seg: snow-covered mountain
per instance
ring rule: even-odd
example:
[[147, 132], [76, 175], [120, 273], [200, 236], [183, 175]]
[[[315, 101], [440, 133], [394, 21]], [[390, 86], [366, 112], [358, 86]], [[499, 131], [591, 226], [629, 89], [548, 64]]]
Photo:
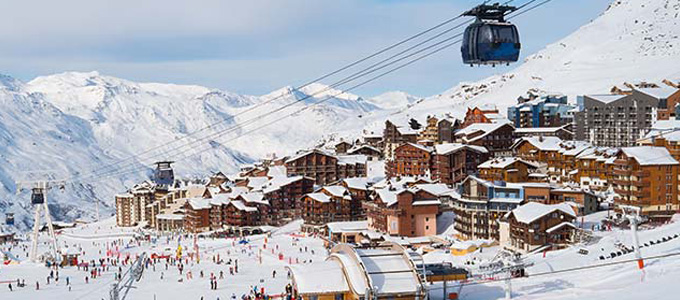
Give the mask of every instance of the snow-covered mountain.
[[[242, 95], [198, 86], [134, 82], [100, 74], [72, 72], [40, 77], [24, 84], [4, 75], [0, 76], [0, 140], [0, 211], [19, 212], [18, 221], [23, 223], [26, 215], [25, 193], [18, 199], [13, 181], [20, 179], [22, 170], [56, 169], [65, 174], [87, 173], [109, 163], [141, 153], [130, 160], [130, 164], [140, 168], [130, 174], [102, 178], [83, 185], [65, 187], [62, 199], [56, 196], [55, 208], [67, 212], [58, 216], [66, 219], [91, 214], [93, 208], [85, 203], [95, 197], [112, 204], [112, 195], [146, 175], [147, 169], [142, 169], [158, 159], [173, 159], [179, 174], [204, 174], [211, 171], [234, 171], [238, 165], [275, 153], [281, 155], [337, 138], [353, 138], [365, 131], [381, 132], [386, 118], [405, 119], [447, 114], [462, 117], [467, 107], [494, 104], [502, 111], [529, 89], [563, 93], [571, 96], [607, 92], [611, 86], [629, 82], [680, 78], [680, 0], [616, 0], [602, 15], [565, 38], [531, 56], [512, 72], [471, 83], [462, 83], [440, 94], [425, 98], [414, 97], [402, 92], [391, 92], [369, 99], [335, 90], [321, 84], [312, 84], [300, 89], [285, 87], [263, 96]], [[305, 110], [281, 122], [277, 121], [301, 108]]]
[[[39, 77], [25, 84], [5, 75], [0, 76], [0, 99], [3, 108], [0, 113], [0, 212], [14, 212], [19, 226], [25, 229], [30, 223], [28, 191], [16, 195], [15, 181], [37, 179], [21, 172], [48, 169], [52, 177], [81, 179], [50, 195], [55, 217], [68, 220], [93, 216], [95, 198], [107, 203], [109, 207], [102, 207], [102, 215], [110, 214], [114, 194], [148, 176], [148, 167], [156, 160], [172, 159], [176, 161], [176, 172], [181, 175], [202, 175], [214, 171], [235, 172], [240, 165], [272, 153], [287, 154], [299, 149], [313, 146], [339, 124], [380, 108], [358, 96], [335, 90], [321, 84], [312, 84], [300, 89], [286, 87], [264, 96], [248, 96], [197, 86], [151, 83], [138, 83], [96, 73], [67, 72], [61, 74]], [[123, 171], [103, 176], [90, 175], [124, 158]], [[275, 126], [262, 127], [289, 115], [303, 107], [307, 108]], [[247, 138], [234, 138], [247, 133]]]

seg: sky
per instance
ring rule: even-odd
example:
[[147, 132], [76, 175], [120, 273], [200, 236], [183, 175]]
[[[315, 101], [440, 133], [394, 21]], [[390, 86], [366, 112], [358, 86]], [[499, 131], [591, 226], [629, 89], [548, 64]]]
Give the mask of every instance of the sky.
[[[153, 0], [59, 0], [1, 0], [0, 17], [0, 72], [27, 82], [37, 76], [72, 71], [94, 71], [135, 81], [202, 85], [244, 94], [261, 95], [285, 86], [298, 86], [459, 14], [482, 1], [460, 0], [198, 0], [191, 1]], [[470, 67], [462, 64], [458, 44], [428, 58], [353, 91], [357, 94], [369, 96], [397, 90], [420, 96], [430, 96], [444, 91], [463, 81], [475, 81], [494, 74], [507, 72], [516, 67]], [[523, 58], [562, 38], [601, 14], [612, 0], [555, 0], [512, 21], [519, 26]], [[332, 85], [343, 77], [331, 77], [321, 82]], [[530, 0], [515, 0], [515, 6]]]

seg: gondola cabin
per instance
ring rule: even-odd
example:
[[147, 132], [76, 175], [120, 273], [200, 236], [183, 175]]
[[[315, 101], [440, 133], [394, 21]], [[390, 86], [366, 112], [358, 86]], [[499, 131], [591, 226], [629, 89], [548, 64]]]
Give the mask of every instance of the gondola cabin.
[[464, 15], [476, 17], [476, 21], [467, 27], [464, 33], [461, 50], [464, 63], [472, 65], [485, 65], [508, 64], [518, 61], [521, 47], [519, 33], [516, 26], [504, 20], [505, 14], [516, 10], [516, 7], [495, 5], [481, 5], [465, 13]]
[[31, 203], [35, 205], [36, 204], [42, 204], [45, 202], [44, 191], [43, 189], [39, 188], [33, 188], [32, 190]]

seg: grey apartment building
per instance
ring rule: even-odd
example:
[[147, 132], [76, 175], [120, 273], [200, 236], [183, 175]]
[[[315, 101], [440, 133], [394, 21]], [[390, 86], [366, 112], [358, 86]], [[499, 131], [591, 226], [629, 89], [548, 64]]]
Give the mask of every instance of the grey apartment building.
[[581, 111], [575, 113], [575, 139], [589, 141], [596, 146], [609, 147], [627, 147], [636, 145], [636, 141], [642, 137], [650, 130], [652, 125], [657, 118], [658, 111], [666, 111], [666, 101], [634, 89], [630, 95], [585, 95], [582, 100]]

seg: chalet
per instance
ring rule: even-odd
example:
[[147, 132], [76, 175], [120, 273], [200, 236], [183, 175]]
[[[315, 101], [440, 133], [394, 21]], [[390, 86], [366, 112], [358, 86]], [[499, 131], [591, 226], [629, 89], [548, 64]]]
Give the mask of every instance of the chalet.
[[317, 185], [325, 185], [343, 178], [366, 176], [366, 164], [367, 158], [362, 155], [347, 155], [337, 156], [329, 154], [318, 149], [315, 149], [310, 151], [306, 151], [285, 160], [284, 164], [287, 176], [293, 176], [298, 175], [313, 178]]
[[620, 150], [616, 148], [588, 148], [576, 156], [577, 162], [577, 171], [573, 179], [582, 187], [595, 191], [603, 191], [609, 188], [613, 180], [614, 163], [616, 159], [616, 156]]
[[429, 175], [431, 158], [433, 148], [411, 143], [406, 143], [401, 145], [394, 150], [394, 159], [390, 160], [386, 163], [386, 174], [388, 177], [403, 176], [424, 176]]
[[305, 222], [303, 228], [309, 232], [318, 232], [326, 224], [330, 222], [335, 222], [350, 221], [352, 216], [352, 200], [351, 196], [345, 187], [341, 186], [328, 186], [323, 188], [319, 191], [314, 193], [310, 193], [302, 197], [302, 216]]
[[259, 215], [257, 207], [248, 206], [242, 201], [238, 200], [230, 201], [225, 210], [225, 216], [226, 224], [232, 228], [237, 227], [256, 226], [261, 225], [259, 221]]
[[517, 249], [521, 251], [529, 252], [543, 246], [549, 245], [555, 247], [562, 247], [573, 242], [573, 238], [577, 227], [572, 223], [577, 216], [571, 206], [565, 203], [550, 205], [543, 204], [535, 202], [529, 202], [507, 213], [504, 217], [503, 232], [500, 244]]
[[477, 165], [489, 158], [489, 152], [486, 148], [479, 146], [459, 144], [460, 143], [446, 143], [435, 145], [430, 168], [430, 173], [433, 180], [437, 180], [446, 184], [452, 184], [460, 182], [470, 175], [476, 174]]
[[670, 218], [680, 207], [678, 203], [678, 168], [680, 163], [670, 155], [669, 151], [665, 147], [639, 146], [622, 148], [614, 163], [614, 191], [619, 197], [616, 203], [637, 206], [642, 208], [642, 213], [651, 217], [665, 219]]
[[384, 145], [383, 144], [383, 137], [381, 134], [377, 134], [369, 133], [371, 134], [366, 134], [362, 135], [362, 139], [365, 144], [369, 145], [378, 149], [382, 149]]
[[490, 239], [499, 240], [499, 227], [498, 220], [506, 213], [517, 207], [525, 201], [523, 187], [519, 185], [502, 183], [496, 184], [470, 175], [459, 187], [459, 198], [453, 200], [453, 210], [456, 216], [456, 220], [454, 227], [459, 233], [459, 238], [466, 240], [475, 239]]
[[183, 207], [185, 212], [184, 223], [184, 229], [190, 232], [195, 233], [209, 230], [210, 226], [210, 211], [211, 207], [209, 199], [199, 198], [188, 198]]
[[418, 131], [415, 129], [411, 128], [410, 124], [406, 124], [404, 125], [397, 123], [392, 120], [387, 120], [385, 123], [385, 128], [383, 132], [384, 152], [384, 156], [388, 158], [392, 157], [396, 148], [405, 143], [416, 143]]
[[263, 186], [262, 191], [264, 197], [268, 202], [270, 206], [270, 225], [281, 225], [291, 221], [299, 216], [299, 212], [298, 201], [304, 194], [312, 192], [314, 188], [314, 180], [311, 178], [300, 176], [283, 177], [279, 176], [273, 178]]
[[[336, 180], [346, 178], [366, 176], [367, 172], [366, 166], [368, 158], [363, 155], [338, 155], [337, 158], [337, 163], [336, 167], [337, 171], [337, 176]], [[326, 183], [329, 184], [330, 182]]]
[[341, 140], [333, 145], [334, 150], [336, 154], [347, 154], [349, 149], [351, 149], [353, 145], [347, 141]]
[[551, 136], [547, 137], [539, 136], [534, 136], [530, 137], [525, 137], [517, 139], [511, 148], [515, 152], [517, 156], [528, 161], [539, 162], [547, 166], [547, 174], [550, 182], [558, 182], [561, 177], [561, 171], [559, 169], [561, 158], [560, 153], [562, 141], [560, 138]]
[[428, 140], [432, 141], [436, 144], [447, 143], [453, 142], [453, 132], [456, 128], [455, 126], [459, 125], [457, 120], [448, 118], [438, 118], [434, 116], [428, 116], [426, 120], [426, 125], [423, 130], [419, 132], [418, 137], [418, 141]]
[[366, 156], [369, 160], [377, 160], [382, 159], [383, 155], [382, 151], [375, 147], [367, 144], [363, 144], [365, 145], [357, 145], [348, 150], [347, 154], [354, 155], [362, 155]]
[[598, 196], [594, 193], [588, 190], [577, 188], [564, 187], [564, 188], [550, 189], [550, 201], [546, 204], [553, 204], [566, 203], [571, 205], [575, 210], [578, 216], [584, 216], [598, 211], [600, 201]]
[[534, 127], [516, 128], [514, 133], [517, 138], [525, 137], [540, 136], [545, 137], [557, 137], [563, 140], [572, 140], [574, 137], [574, 133], [568, 129], [571, 125], [565, 125], [558, 127]]
[[489, 181], [520, 182], [525, 182], [529, 181], [529, 174], [539, 167], [537, 164], [527, 161], [517, 157], [505, 157], [503, 158], [493, 158], [485, 162], [478, 165], [479, 173], [479, 178]]
[[367, 212], [368, 224], [370, 229], [392, 235], [412, 237], [422, 236], [435, 235], [437, 231], [436, 218], [439, 206], [441, 203], [437, 196], [431, 194], [424, 190], [416, 188], [387, 188], [376, 190], [372, 196], [372, 200], [363, 204]]
[[474, 108], [468, 108], [462, 125], [463, 128], [473, 124], [488, 123], [493, 123], [494, 120], [498, 118], [499, 112], [495, 107], [491, 108], [483, 108], [476, 107]]
[[269, 224], [272, 222], [270, 212], [270, 204], [265, 198], [263, 192], [246, 192], [248, 193], [243, 193], [235, 197], [233, 201], [238, 201], [242, 202], [245, 206], [256, 208], [257, 212], [251, 220], [252, 224], [246, 226], [256, 226]]
[[513, 144], [514, 132], [514, 127], [508, 122], [502, 122], [498, 123], [478, 123], [472, 124], [460, 130], [455, 133], [456, 141], [465, 144], [485, 147], [493, 156], [509, 156], [511, 153], [510, 148]]
[[364, 177], [357, 177], [353, 178], [349, 178], [343, 179], [340, 183], [340, 185], [346, 188], [352, 199], [352, 203], [351, 212], [352, 213], [351, 220], [358, 220], [365, 219], [365, 212], [363, 208], [362, 204], [369, 199], [368, 191], [370, 184], [368, 178]]

